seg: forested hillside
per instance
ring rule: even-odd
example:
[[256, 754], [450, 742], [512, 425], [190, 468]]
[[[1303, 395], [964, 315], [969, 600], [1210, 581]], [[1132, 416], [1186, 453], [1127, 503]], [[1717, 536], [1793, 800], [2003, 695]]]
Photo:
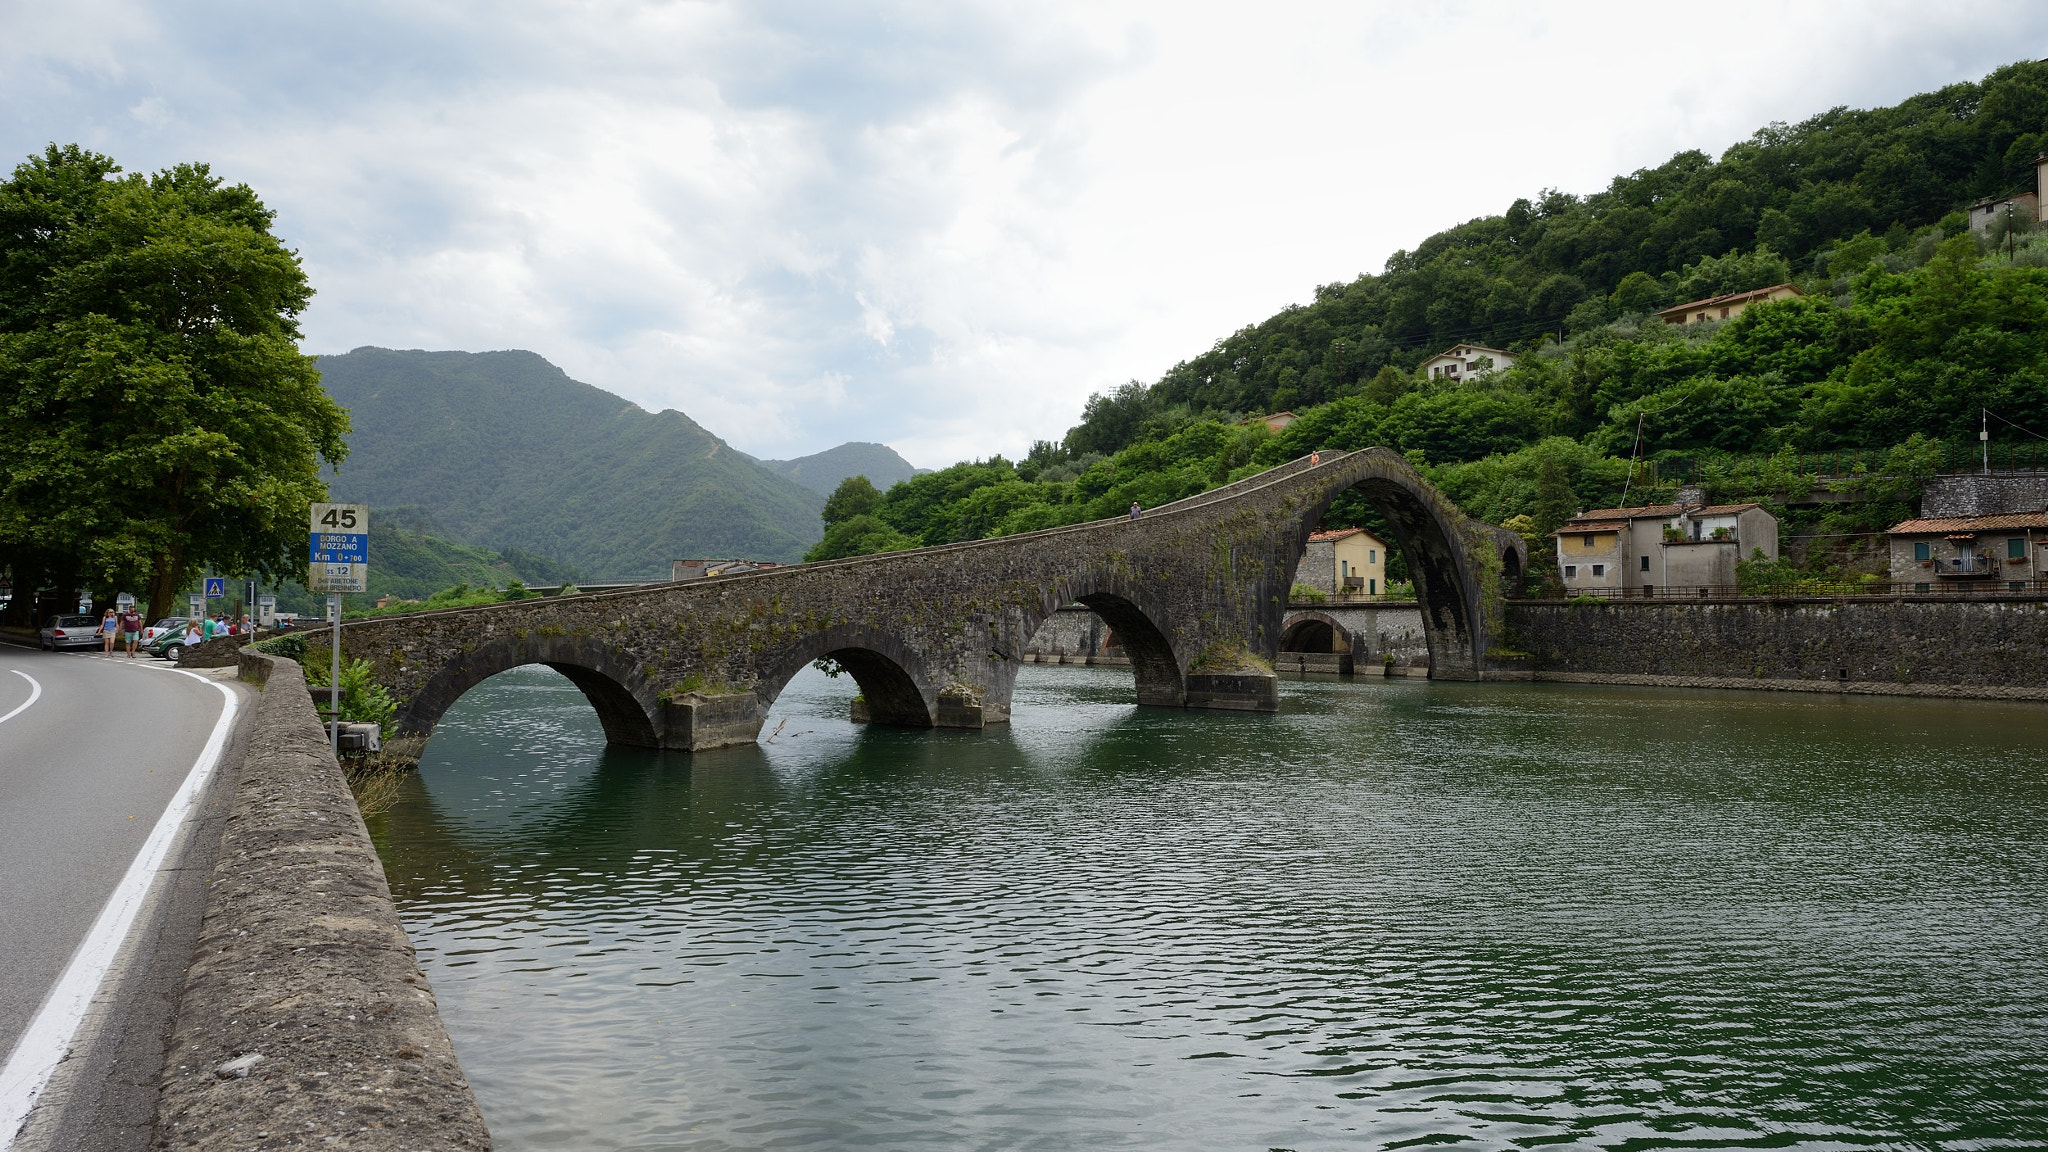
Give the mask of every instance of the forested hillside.
[[855, 475], [864, 475], [875, 485], [884, 488], [917, 474], [918, 470], [887, 445], [869, 442], [849, 442], [818, 453], [789, 460], [764, 460], [759, 462], [765, 467], [791, 479], [823, 496], [828, 495], [844, 480]]
[[[976, 538], [1114, 514], [1134, 500], [1150, 507], [1311, 450], [1385, 445], [1407, 452], [1474, 513], [1495, 522], [1526, 513], [1546, 528], [1576, 507], [1665, 492], [1682, 470], [1729, 496], [1767, 495], [1789, 466], [1771, 454], [1847, 449], [1923, 471], [1938, 442], [1973, 439], [1984, 408], [2007, 437], [2048, 429], [2048, 233], [1971, 235], [1963, 209], [1981, 194], [2033, 189], [2033, 159], [2048, 143], [2048, 64], [2022, 64], [1882, 110], [1833, 110], [1794, 126], [1772, 125], [1714, 159], [1689, 151], [1584, 198], [1551, 191], [1438, 234], [1390, 258], [1384, 273], [1318, 289], [1314, 300], [1233, 334], [1160, 378], [1096, 396], [1062, 443], [1040, 442], [1025, 460], [963, 463], [827, 509], [830, 532], [813, 556]], [[1757, 307], [1727, 323], [1669, 327], [1653, 314], [1668, 304], [1792, 280], [1805, 297]], [[1459, 382], [1421, 380], [1413, 370], [1427, 355], [1461, 339], [1509, 348], [1520, 357], [1512, 368]], [[1303, 419], [1276, 437], [1245, 416], [1292, 408]], [[1856, 514], [1870, 521], [1903, 508], [1894, 490]], [[1364, 509], [1340, 503], [1333, 516], [1370, 519]], [[1546, 474], [1552, 499], [1537, 498]]]
[[363, 348], [319, 360], [323, 384], [335, 401], [351, 411], [350, 455], [330, 483], [336, 499], [420, 510], [458, 540], [501, 551], [520, 549], [570, 564], [593, 579], [665, 576], [671, 559], [712, 555], [794, 560], [819, 536], [820, 495], [740, 454], [678, 411], [649, 413], [619, 397], [578, 382], [533, 352], [425, 352]]

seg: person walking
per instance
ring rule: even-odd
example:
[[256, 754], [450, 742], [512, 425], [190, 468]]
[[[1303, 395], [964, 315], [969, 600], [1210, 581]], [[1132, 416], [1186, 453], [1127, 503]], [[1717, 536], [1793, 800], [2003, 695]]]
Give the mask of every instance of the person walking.
[[132, 604], [118, 617], [118, 624], [128, 658], [132, 659], [136, 658], [143, 622], [141, 617]]
[[117, 615], [114, 609], [109, 607], [105, 612], [101, 621], [99, 630], [103, 644], [103, 655], [112, 656], [117, 638], [119, 624]]
[[1140, 518], [1142, 509], [1138, 501], [1134, 500], [1130, 506], [1129, 514], [1131, 519], [1135, 521]]

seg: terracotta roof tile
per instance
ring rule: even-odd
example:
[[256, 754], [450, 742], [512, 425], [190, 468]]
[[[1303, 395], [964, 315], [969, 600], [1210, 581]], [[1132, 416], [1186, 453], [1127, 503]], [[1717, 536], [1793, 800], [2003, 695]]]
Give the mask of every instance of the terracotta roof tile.
[[1656, 313], [1659, 317], [1685, 312], [1692, 309], [1710, 307], [1755, 299], [1783, 289], [1790, 289], [1794, 296], [1804, 295], [1796, 287], [1788, 282], [1753, 290], [1725, 294], [1669, 307]]
[[2007, 530], [2018, 529], [2048, 529], [2048, 511], [2038, 512], [2004, 513], [1971, 517], [1924, 518], [1905, 521], [1888, 529], [1889, 534], [1919, 534]]

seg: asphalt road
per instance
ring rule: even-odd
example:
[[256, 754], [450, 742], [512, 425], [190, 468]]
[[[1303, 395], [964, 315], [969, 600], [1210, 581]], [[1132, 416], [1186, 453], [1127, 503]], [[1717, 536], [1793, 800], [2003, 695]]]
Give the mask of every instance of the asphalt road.
[[215, 684], [171, 671], [162, 661], [0, 647], [0, 771], [0, 1057], [12, 1051], [201, 753], [227, 701]]

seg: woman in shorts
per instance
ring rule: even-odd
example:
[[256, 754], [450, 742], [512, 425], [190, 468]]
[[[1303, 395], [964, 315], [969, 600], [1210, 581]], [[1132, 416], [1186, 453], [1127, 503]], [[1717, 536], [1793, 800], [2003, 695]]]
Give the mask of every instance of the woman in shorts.
[[118, 632], [118, 619], [115, 610], [111, 607], [106, 610], [100, 623], [99, 630], [103, 645], [103, 655], [109, 656], [113, 654]]

